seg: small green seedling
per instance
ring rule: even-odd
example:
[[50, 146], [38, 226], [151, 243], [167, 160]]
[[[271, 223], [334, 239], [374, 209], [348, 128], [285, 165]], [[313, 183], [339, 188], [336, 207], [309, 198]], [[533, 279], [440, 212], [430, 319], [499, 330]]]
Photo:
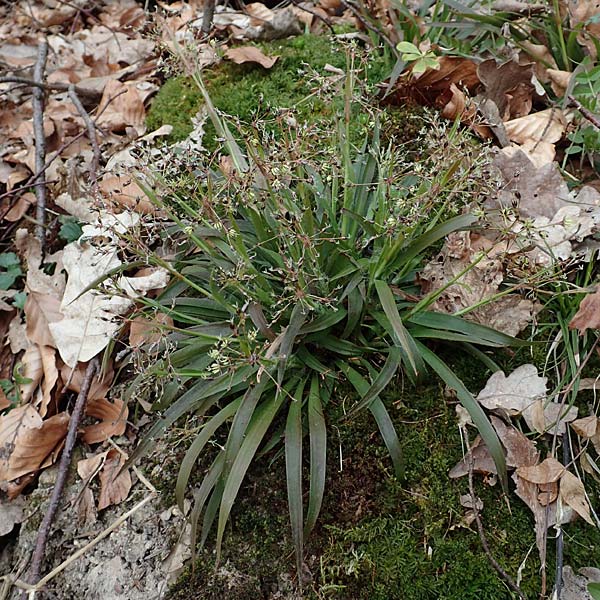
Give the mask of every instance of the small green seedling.
[[402, 60], [408, 63], [414, 63], [413, 65], [412, 72], [417, 74], [425, 72], [428, 69], [432, 69], [439, 70], [440, 66], [439, 59], [431, 50], [422, 51], [416, 46], [410, 42], [402, 41], [397, 46], [397, 50], [402, 53]]
[[7, 290], [11, 288], [17, 279], [23, 275], [23, 274], [18, 256], [12, 252], [0, 254], [0, 290]]

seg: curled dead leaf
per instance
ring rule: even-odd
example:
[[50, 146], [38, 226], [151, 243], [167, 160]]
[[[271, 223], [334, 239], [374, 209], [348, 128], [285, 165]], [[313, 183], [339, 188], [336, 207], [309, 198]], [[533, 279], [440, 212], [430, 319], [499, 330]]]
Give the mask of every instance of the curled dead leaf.
[[84, 428], [83, 441], [88, 444], [93, 444], [102, 442], [111, 437], [122, 435], [126, 429], [128, 413], [128, 407], [119, 399], [115, 399], [113, 403], [104, 398], [93, 400], [86, 405], [86, 414], [101, 420], [101, 422]]

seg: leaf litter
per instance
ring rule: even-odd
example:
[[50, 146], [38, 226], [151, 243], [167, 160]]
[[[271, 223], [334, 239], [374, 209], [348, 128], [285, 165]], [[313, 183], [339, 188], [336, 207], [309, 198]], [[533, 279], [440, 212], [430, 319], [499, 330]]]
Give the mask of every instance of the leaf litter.
[[[118, 276], [98, 291], [83, 291], [101, 275], [121, 266], [117, 234], [133, 229], [147, 217], [160, 217], [139, 186], [145, 174], [136, 172], [133, 141], [145, 139], [145, 110], [156, 88], [151, 77], [157, 65], [157, 40], [140, 35], [147, 15], [134, 1], [101, 3], [101, 12], [81, 28], [48, 37], [52, 53], [47, 79], [50, 84], [75, 84], [85, 93], [87, 109], [98, 114], [103, 156], [114, 160], [97, 184], [103, 202], [66, 184], [65, 171], [79, 179], [90, 170], [94, 157], [81, 116], [59, 92], [49, 98], [44, 115], [44, 129], [53, 159], [46, 173], [55, 183], [56, 205], [84, 222], [83, 236], [43, 262], [34, 238], [22, 230], [17, 236], [20, 257], [27, 264], [25, 322], [11, 314], [9, 346], [20, 358], [27, 383], [20, 384], [21, 403], [0, 417], [0, 478], [15, 484], [55, 461], [68, 425], [68, 413], [55, 411], [60, 388], [78, 392], [86, 362], [104, 350], [134, 309], [136, 298], [167, 285], [167, 273], [158, 269], [137, 277]], [[600, 222], [600, 195], [593, 187], [571, 192], [555, 164], [556, 145], [563, 137], [573, 116], [569, 111], [554, 108], [531, 113], [540, 95], [539, 81], [548, 81], [564, 94], [570, 82], [566, 72], [532, 63], [485, 61], [479, 64], [467, 58], [442, 57], [437, 68], [403, 78], [392, 97], [409, 98], [441, 109], [446, 118], [459, 118], [483, 138], [495, 138], [501, 147], [492, 161], [499, 193], [488, 199], [482, 219], [485, 230], [450, 235], [438, 257], [421, 272], [422, 293], [436, 295], [432, 309], [453, 314], [459, 312], [515, 336], [524, 329], [541, 309], [539, 303], [517, 291], [506, 294], [506, 281], [516, 273], [528, 273], [588, 254], [590, 240]], [[563, 407], [547, 397], [546, 381], [532, 365], [524, 365], [511, 374], [495, 373], [476, 399], [492, 414], [491, 421], [506, 451], [518, 494], [534, 513], [539, 548], [547, 528], [576, 514], [593, 524], [582, 481], [550, 456], [541, 462], [535, 442], [512, 424], [511, 419], [522, 419], [531, 434], [564, 435], [568, 422], [577, 435], [600, 447], [597, 417], [577, 418], [577, 407]], [[28, 92], [0, 83], [10, 102], [0, 110], [0, 132], [8, 142], [0, 151], [0, 181], [9, 192], [31, 180], [34, 169], [32, 110]], [[0, 22], [0, 57], [12, 74], [35, 63], [38, 43], [30, 35], [31, 27], [65, 27], [79, 14], [80, 2], [49, 7], [46, 3], [14, 2], [15, 23]], [[294, 7], [273, 10], [259, 3], [246, 5], [246, 15], [218, 6], [214, 26], [239, 40], [274, 39], [298, 33], [306, 14]], [[112, 447], [78, 462], [81, 479], [97, 475], [101, 483], [97, 508], [87, 487], [81, 497], [87, 511], [102, 510], [127, 498], [132, 481], [121, 454]], [[93, 386], [86, 414], [97, 422], [83, 428], [83, 441], [98, 445], [127, 431], [128, 408], [119, 398], [107, 399], [114, 372], [108, 370]], [[162, 6], [161, 43], [167, 46], [197, 39], [202, 13], [194, 3], [177, 2]], [[593, 53], [597, 49], [589, 39], [598, 32], [588, 6], [568, 2], [572, 25], [580, 24], [579, 39]], [[581, 332], [597, 328], [597, 291], [586, 297], [569, 326]], [[160, 323], [132, 319], [129, 330], [130, 344], [136, 347], [159, 340]], [[226, 49], [225, 56], [238, 63], [254, 62], [269, 70], [278, 58], [266, 56], [253, 45]], [[35, 197], [27, 191], [11, 205], [4, 195], [0, 209], [5, 220], [17, 223], [30, 209]], [[496, 468], [479, 437], [473, 448], [475, 471], [493, 476]], [[220, 60], [209, 46], [200, 48], [200, 63], [209, 64]], [[454, 478], [469, 472], [464, 460], [450, 472]], [[18, 523], [23, 516], [15, 510], [0, 523]], [[321, 3], [323, 14], [338, 8]], [[544, 56], [545, 47], [528, 49]], [[48, 265], [55, 265], [53, 276], [48, 274]]]

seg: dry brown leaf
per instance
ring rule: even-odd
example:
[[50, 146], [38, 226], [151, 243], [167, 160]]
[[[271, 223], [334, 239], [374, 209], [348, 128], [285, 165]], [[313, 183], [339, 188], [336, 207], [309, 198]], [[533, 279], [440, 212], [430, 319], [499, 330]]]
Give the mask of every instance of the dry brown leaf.
[[474, 92], [480, 82], [477, 73], [477, 65], [471, 60], [466, 58], [442, 56], [439, 60], [439, 69], [429, 69], [417, 78], [412, 77], [400, 79], [397, 88], [386, 100], [395, 104], [403, 104], [408, 97], [419, 103], [429, 106], [438, 106], [442, 108], [450, 101], [452, 95], [451, 88], [453, 84], [457, 89]]
[[539, 501], [539, 488], [536, 484], [526, 480], [519, 476], [517, 470], [513, 475], [513, 479], [516, 484], [515, 492], [525, 503], [529, 507], [533, 514], [535, 522], [536, 544], [540, 556], [541, 568], [545, 570], [546, 560], [546, 539], [547, 529], [553, 526], [556, 522], [556, 502], [544, 507]]
[[561, 208], [573, 205], [573, 201], [569, 193], [568, 187], [556, 164], [546, 164], [540, 168], [536, 167], [522, 150], [515, 148], [505, 148], [506, 152], [498, 152], [493, 161], [494, 167], [498, 169], [502, 178], [503, 186], [497, 198], [491, 198], [486, 204], [486, 208], [493, 209], [499, 206], [511, 208], [516, 205], [522, 218], [534, 218], [542, 216], [552, 220]]
[[0, 387], [0, 411], [2, 411], [9, 407], [11, 403], [6, 396], [4, 391]]
[[113, 132], [123, 132], [128, 127], [133, 127], [137, 130], [139, 134], [143, 133], [145, 120], [145, 109], [141, 96], [133, 83], [125, 84], [115, 80], [110, 80], [106, 85], [98, 110], [101, 113], [98, 119], [98, 125], [107, 129]]
[[[471, 447], [472, 454], [473, 468], [473, 473], [480, 473], [486, 475], [493, 474], [497, 474], [496, 465], [486, 445], [480, 436], [477, 436], [474, 441]], [[469, 463], [471, 459], [467, 455], [449, 471], [449, 478], [458, 478], [467, 475], [469, 471]]]
[[89, 526], [96, 522], [97, 518], [97, 513], [92, 490], [87, 486], [79, 496], [76, 505], [77, 516], [78, 524], [81, 526]]
[[580, 436], [587, 439], [591, 438], [597, 433], [598, 429], [598, 425], [599, 419], [595, 415], [575, 420], [571, 424], [571, 426], [576, 433]]
[[128, 469], [124, 470], [119, 474], [119, 472], [125, 463], [126, 458], [116, 450], [112, 449], [108, 451], [106, 460], [100, 474], [100, 494], [98, 504], [98, 510], [101, 510], [109, 506], [118, 504], [127, 498], [132, 485], [131, 475]]
[[499, 65], [493, 58], [480, 63], [477, 69], [478, 76], [485, 89], [481, 98], [495, 103], [502, 121], [507, 121], [527, 115], [531, 109], [535, 88], [532, 82], [533, 74], [533, 64], [522, 65], [511, 60]]
[[156, 214], [160, 211], [152, 203], [131, 175], [118, 175], [106, 174], [99, 183], [99, 187], [104, 196], [113, 202], [119, 207], [132, 209], [141, 214]]
[[[114, 377], [114, 372], [111, 360], [103, 371], [101, 380], [97, 375], [92, 380], [91, 385], [87, 397], [89, 401], [105, 398], [113, 383]], [[87, 369], [87, 363], [78, 363], [77, 367], [74, 369], [65, 364], [61, 365], [61, 380], [68, 390], [79, 393], [83, 382], [85, 378], [85, 373]]]
[[[491, 421], [506, 452], [506, 463], [509, 468], [517, 468], [523, 466], [531, 466], [537, 464], [539, 456], [534, 443], [511, 425], [506, 425], [499, 417], [492, 416]], [[478, 435], [473, 445], [473, 471], [486, 474], [497, 474], [496, 466], [487, 447]], [[449, 473], [450, 478], [457, 478], [467, 475], [469, 471], [469, 457], [465, 456]]]
[[30, 405], [25, 405], [12, 410], [6, 415], [0, 416], [0, 480], [11, 481], [17, 478], [37, 471], [40, 467], [62, 441], [66, 434], [69, 421], [69, 415], [63, 412], [43, 421], [37, 411]]
[[280, 56], [266, 56], [258, 47], [252, 46], [241, 46], [226, 50], [225, 57], [231, 60], [237, 64], [252, 63], [256, 63], [267, 69], [271, 69], [279, 57]]
[[99, 453], [87, 458], [79, 460], [77, 463], [77, 472], [81, 479], [87, 484], [98, 474], [103, 466], [108, 454], [108, 450]]
[[15, 222], [20, 220], [25, 214], [28, 210], [31, 205], [35, 203], [36, 200], [34, 194], [30, 192], [27, 192], [19, 197], [16, 203], [11, 207], [9, 211], [4, 214], [4, 219], [10, 222]]
[[48, 346], [40, 346], [40, 350], [43, 372], [43, 378], [41, 387], [42, 393], [40, 401], [36, 406], [41, 416], [45, 417], [47, 412], [48, 406], [52, 398], [52, 393], [57, 382], [59, 375], [56, 363], [56, 350]]
[[577, 329], [582, 334], [588, 329], [600, 329], [600, 287], [598, 287], [595, 292], [584, 297], [580, 304], [579, 309], [572, 319], [569, 324], [569, 329]]
[[519, 477], [525, 480], [539, 485], [553, 483], [558, 481], [566, 471], [564, 466], [554, 458], [549, 457], [541, 463], [537, 465], [520, 467], [515, 471]]
[[558, 98], [562, 98], [567, 90], [572, 74], [572, 72], [553, 69], [547, 69], [547, 75], [551, 85], [553, 91]]
[[113, 403], [106, 399], [98, 399], [87, 403], [86, 414], [101, 420], [101, 422], [90, 426], [84, 427], [82, 439], [85, 443], [90, 444], [100, 443], [111, 437], [122, 435], [126, 429], [128, 413], [128, 407], [119, 399], [115, 399]]
[[587, 501], [584, 486], [580, 479], [566, 470], [560, 480], [560, 486], [559, 495], [562, 503], [570, 507], [586, 521], [590, 524], [594, 526], [595, 524], [591, 517], [589, 505]]
[[141, 315], [136, 317], [130, 322], [129, 343], [134, 349], [148, 343], [155, 343], [161, 340], [164, 336], [164, 326], [173, 327], [173, 319], [164, 313], [157, 313], [153, 319], [148, 319]]
[[20, 498], [10, 501], [6, 501], [4, 498], [0, 498], [0, 538], [7, 535], [14, 529], [15, 525], [19, 524], [25, 519], [24, 510], [24, 499]]
[[539, 484], [538, 486], [539, 492], [538, 497], [538, 501], [542, 506], [546, 506], [550, 505], [555, 502], [558, 496], [558, 487], [559, 487], [557, 482], [554, 482], [546, 484]]

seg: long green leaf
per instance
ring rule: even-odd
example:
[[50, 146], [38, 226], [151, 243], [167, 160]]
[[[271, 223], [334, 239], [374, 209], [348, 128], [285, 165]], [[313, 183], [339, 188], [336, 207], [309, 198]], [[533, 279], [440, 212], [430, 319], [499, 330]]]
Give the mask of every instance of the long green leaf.
[[293, 348], [294, 343], [303, 325], [307, 315], [299, 302], [293, 308], [289, 323], [283, 335], [279, 353], [279, 361], [277, 375], [277, 382], [280, 387], [282, 384], [287, 363]]
[[344, 308], [340, 308], [337, 310], [328, 312], [305, 324], [300, 328], [299, 333], [303, 335], [306, 334], [318, 332], [332, 327], [345, 318], [347, 313]]
[[459, 400], [471, 417], [490, 453], [496, 465], [499, 477], [504, 491], [508, 494], [508, 483], [506, 462], [503, 448], [495, 431], [483, 409], [461, 381], [441, 359], [425, 346], [417, 341], [418, 346], [424, 359], [448, 386], [456, 391]]
[[192, 568], [194, 568], [196, 547], [198, 521], [207, 499], [214, 488], [221, 474], [224, 463], [224, 454], [222, 451], [213, 462], [202, 482], [199, 489], [194, 494], [194, 503], [189, 518], [191, 529], [190, 535], [191, 535]]
[[[404, 465], [401, 446], [396, 432], [388, 412], [380, 398], [376, 396], [369, 406], [369, 408], [376, 421], [385, 444], [390, 454], [396, 475], [400, 479], [404, 477]], [[368, 381], [364, 378], [356, 370], [346, 364], [341, 368], [351, 384], [359, 394], [364, 397], [368, 392], [370, 388]]]
[[[347, 417], [353, 416], [358, 412], [369, 405], [385, 388], [392, 379], [401, 363], [401, 352], [399, 348], [390, 347], [386, 361], [368, 389], [361, 394], [362, 398], [348, 412]], [[358, 390], [357, 386], [352, 380], [356, 371], [346, 364], [339, 361], [338, 366], [347, 377], [354, 387]]]
[[183, 504], [184, 502], [185, 491], [191, 472], [201, 451], [221, 425], [233, 415], [239, 406], [240, 400], [231, 402], [215, 415], [208, 420], [187, 451], [181, 463], [175, 488], [175, 494], [179, 508], [183, 514], [184, 510]]
[[369, 409], [373, 415], [376, 421], [393, 463], [397, 479], [403, 479], [405, 470], [402, 452], [399, 439], [396, 430], [385, 406], [380, 398], [376, 397], [369, 406]]
[[374, 283], [383, 309], [393, 329], [393, 338], [395, 345], [403, 349], [416, 378], [422, 374], [419, 371], [415, 349], [415, 344], [403, 323], [397, 308], [395, 300], [392, 292], [388, 285], [383, 281], [377, 279]]
[[310, 484], [306, 523], [304, 531], [305, 538], [312, 531], [319, 514], [324, 494], [326, 470], [327, 432], [320, 395], [319, 375], [313, 375], [308, 400], [308, 417], [310, 448]]
[[519, 339], [508, 335], [489, 327], [452, 315], [426, 311], [412, 315], [409, 319], [409, 322], [435, 329], [439, 329], [452, 331], [466, 335], [471, 337], [470, 343], [481, 344], [487, 342], [499, 346], [511, 346], [528, 345], [528, 342]]
[[220, 559], [223, 536], [230, 512], [248, 468], [267, 430], [271, 424], [282, 403], [285, 396], [283, 393], [277, 393], [269, 400], [264, 402], [257, 410], [248, 428], [246, 435], [229, 473], [224, 488], [220, 504], [217, 531], [216, 550], [218, 563]]
[[285, 432], [285, 453], [287, 488], [288, 502], [292, 535], [296, 556], [296, 563], [299, 582], [301, 582], [302, 576], [303, 540], [303, 510], [302, 477], [302, 406], [305, 381], [304, 379], [298, 386], [295, 392], [289, 408]]
[[258, 368], [251, 366], [245, 366], [231, 374], [225, 374], [207, 382], [202, 379], [186, 392], [161, 415], [142, 439], [121, 470], [130, 467], [139, 457], [144, 455], [154, 442], [164, 431], [168, 427], [184, 414], [192, 410], [200, 411], [200, 415], [204, 414], [214, 403], [226, 393], [245, 383]]

